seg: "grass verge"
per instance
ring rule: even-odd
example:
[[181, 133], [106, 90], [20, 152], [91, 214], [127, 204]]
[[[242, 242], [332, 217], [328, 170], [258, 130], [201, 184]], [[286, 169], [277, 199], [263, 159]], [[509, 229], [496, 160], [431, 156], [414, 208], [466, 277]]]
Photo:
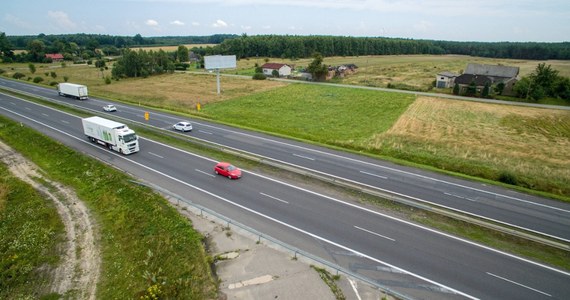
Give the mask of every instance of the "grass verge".
[[13, 176], [4, 164], [0, 163], [0, 254], [0, 299], [30, 299], [40, 297], [56, 297], [50, 293], [49, 289], [51, 282], [50, 273], [61, 259], [56, 246], [65, 238], [64, 227], [52, 202], [46, 199], [31, 186]]
[[4, 117], [0, 117], [0, 138], [6, 143], [39, 166], [51, 180], [60, 182], [74, 189], [79, 197], [86, 203], [100, 226], [102, 259], [104, 263], [96, 297], [102, 299], [127, 299], [138, 298], [154, 294], [162, 298], [193, 299], [216, 298], [217, 287], [210, 270], [202, 243], [203, 237], [192, 228], [188, 220], [184, 218], [164, 199], [149, 189], [132, 183], [124, 173], [74, 151], [51, 139]]

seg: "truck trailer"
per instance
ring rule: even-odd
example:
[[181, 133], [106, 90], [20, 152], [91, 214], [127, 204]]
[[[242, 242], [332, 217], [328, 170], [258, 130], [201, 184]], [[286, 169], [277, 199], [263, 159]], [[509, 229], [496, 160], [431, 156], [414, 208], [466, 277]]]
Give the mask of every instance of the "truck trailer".
[[59, 95], [62, 96], [75, 98], [80, 100], [84, 100], [88, 99], [88, 90], [86, 86], [84, 85], [77, 84], [71, 83], [61, 83], [57, 85]]
[[131, 154], [139, 151], [139, 147], [138, 138], [135, 132], [127, 127], [127, 125], [121, 123], [95, 116], [93, 117], [83, 118], [82, 121], [84, 133], [91, 142], [98, 143], [110, 149], [123, 154]]

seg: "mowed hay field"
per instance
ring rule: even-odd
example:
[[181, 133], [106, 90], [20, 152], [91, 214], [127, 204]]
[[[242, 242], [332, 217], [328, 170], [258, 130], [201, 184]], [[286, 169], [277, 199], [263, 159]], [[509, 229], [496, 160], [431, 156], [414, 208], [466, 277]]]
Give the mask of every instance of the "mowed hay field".
[[566, 111], [469, 102], [426, 97], [419, 97], [388, 131], [378, 134], [359, 146], [393, 156], [435, 166], [439, 168], [497, 180], [506, 174], [512, 175], [519, 185], [566, 196], [570, 196], [570, 156], [568, 152], [570, 148], [570, 112]]
[[273, 81], [258, 81], [247, 78], [221, 77], [221, 95], [217, 94], [216, 76], [208, 74], [175, 73], [156, 76], [143, 79], [123, 79], [109, 85], [101, 84], [90, 87], [94, 93], [103, 97], [109, 97], [123, 101], [185, 112], [195, 110], [197, 103], [203, 104], [222, 101], [246, 95], [254, 94], [286, 85], [285, 83]]

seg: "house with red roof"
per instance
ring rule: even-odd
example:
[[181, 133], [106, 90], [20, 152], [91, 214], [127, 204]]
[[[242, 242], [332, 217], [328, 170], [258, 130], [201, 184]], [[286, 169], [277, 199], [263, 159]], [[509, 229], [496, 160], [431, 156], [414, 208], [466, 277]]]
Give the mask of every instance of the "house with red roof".
[[288, 64], [274, 63], [267, 63], [261, 66], [263, 74], [267, 76], [272, 76], [273, 71], [276, 70], [278, 71], [280, 77], [283, 77], [291, 75], [291, 70], [292, 70], [291, 66], [287, 65]]
[[47, 59], [51, 59], [53, 63], [54, 62], [59, 62], [63, 61], [64, 58], [62, 54], [58, 53], [54, 53], [56, 54], [45, 54], [45, 58]]

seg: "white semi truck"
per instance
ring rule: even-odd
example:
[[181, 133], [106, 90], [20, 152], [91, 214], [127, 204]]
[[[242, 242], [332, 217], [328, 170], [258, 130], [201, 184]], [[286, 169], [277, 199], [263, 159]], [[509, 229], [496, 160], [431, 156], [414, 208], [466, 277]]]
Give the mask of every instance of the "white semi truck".
[[84, 100], [88, 99], [88, 90], [86, 86], [84, 85], [77, 84], [71, 83], [59, 83], [57, 87], [59, 95], [62, 96], [75, 98], [80, 100]]
[[110, 149], [125, 154], [131, 154], [139, 151], [138, 137], [134, 131], [130, 129], [124, 124], [96, 116], [93, 117], [83, 118], [82, 121], [84, 133], [89, 140], [95, 143], [98, 143], [105, 146]]

